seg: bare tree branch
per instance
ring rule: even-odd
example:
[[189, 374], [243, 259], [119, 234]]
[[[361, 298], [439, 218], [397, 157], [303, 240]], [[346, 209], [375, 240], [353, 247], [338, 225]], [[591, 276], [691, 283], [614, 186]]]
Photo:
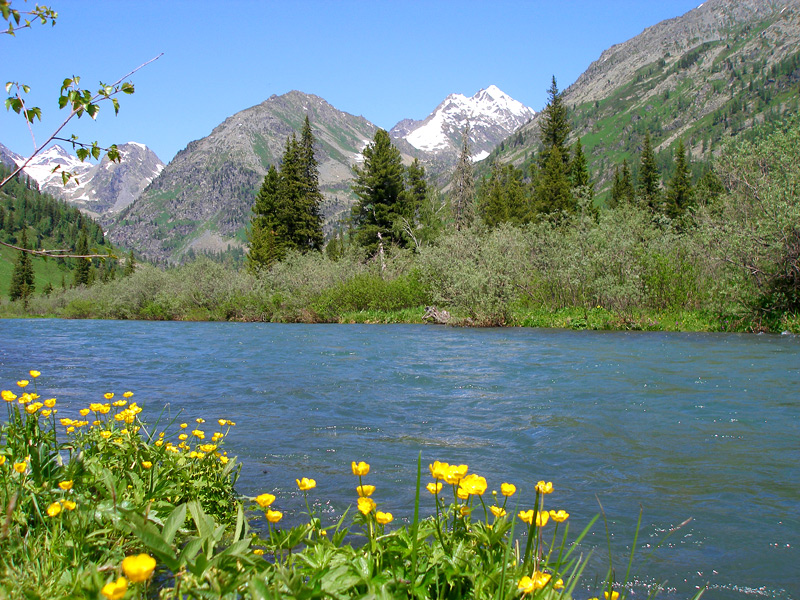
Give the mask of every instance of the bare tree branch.
[[17, 246], [6, 242], [0, 241], [0, 245], [1, 245], [36, 256], [55, 258], [87, 258], [85, 259], [98, 258], [104, 259], [111, 258], [117, 258], [117, 256], [112, 254], [69, 254], [70, 250], [69, 249], [59, 250], [45, 250], [47, 249], [37, 250], [29, 249]]

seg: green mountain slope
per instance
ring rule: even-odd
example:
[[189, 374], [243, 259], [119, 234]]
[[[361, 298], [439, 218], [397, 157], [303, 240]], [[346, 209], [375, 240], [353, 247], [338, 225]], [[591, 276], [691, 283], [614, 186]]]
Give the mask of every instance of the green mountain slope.
[[[786, 115], [797, 113], [800, 96], [800, 0], [781, 1], [747, 0], [710, 0], [683, 16], [660, 23], [628, 41], [608, 49], [564, 93], [564, 100], [570, 106], [574, 140], [579, 135], [600, 190], [610, 182], [614, 169], [625, 157], [635, 167], [645, 134], [649, 131], [664, 171], [669, 169], [671, 149], [681, 137], [695, 160], [708, 159], [726, 138], [748, 132], [754, 124], [782, 120]], [[538, 124], [536, 119], [500, 145], [484, 163], [497, 159], [518, 164], [530, 163], [538, 149]]]

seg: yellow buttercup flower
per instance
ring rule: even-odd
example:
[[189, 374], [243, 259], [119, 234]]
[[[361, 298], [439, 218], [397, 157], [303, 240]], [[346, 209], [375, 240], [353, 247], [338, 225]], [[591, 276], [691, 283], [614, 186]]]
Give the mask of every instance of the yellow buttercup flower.
[[27, 468], [27, 462], [22, 462], [14, 463], [13, 468], [16, 472], [21, 474], [24, 473]]
[[490, 509], [493, 515], [497, 518], [502, 517], [506, 515], [506, 510], [501, 507], [495, 506], [491, 506]]
[[188, 440], [188, 434], [179, 434], [178, 439], [182, 441], [185, 441], [187, 438]]
[[221, 463], [223, 464], [227, 464], [229, 460], [227, 456], [220, 456], [219, 458]]
[[448, 470], [450, 465], [447, 463], [443, 463], [435, 460], [433, 464], [429, 464], [429, 469], [432, 477], [436, 480], [441, 480], [445, 479]]
[[73, 485], [73, 480], [67, 480], [59, 482], [58, 486], [61, 490], [66, 491], [72, 489]]
[[468, 465], [450, 465], [448, 468], [444, 478], [445, 482], [452, 485], [458, 484], [466, 475], [468, 470]]
[[375, 517], [377, 522], [383, 525], [390, 523], [393, 519], [393, 515], [391, 513], [387, 512], [376, 511]]
[[256, 502], [258, 503], [261, 508], [265, 508], [269, 506], [274, 502], [276, 498], [274, 495], [267, 493], [263, 493], [255, 498]]
[[536, 491], [542, 494], [548, 494], [552, 493], [554, 488], [552, 482], [546, 482], [542, 480], [536, 484]]
[[459, 510], [460, 513], [462, 517], [465, 517], [470, 514], [471, 510], [468, 506], [461, 506]]
[[8, 390], [3, 390], [0, 394], [1, 396], [2, 394], [2, 399], [7, 402], [13, 402], [17, 397], [14, 393]]
[[304, 477], [301, 479], [296, 479], [297, 485], [301, 491], [306, 491], [312, 489], [316, 487], [316, 481], [313, 479], [311, 479]]
[[146, 554], [140, 554], [137, 556], [129, 556], [122, 560], [122, 568], [129, 580], [134, 583], [146, 581], [152, 574], [156, 566], [156, 562], [154, 558]]
[[224, 426], [228, 422], [224, 419], [219, 419], [218, 422], [221, 427]]
[[90, 411], [90, 409], [86, 408], [79, 410], [79, 414], [84, 417], [87, 416]]
[[119, 577], [117, 581], [108, 583], [101, 589], [101, 593], [109, 600], [122, 600], [126, 594], [127, 588], [127, 580], [123, 577]]
[[283, 513], [279, 511], [271, 510], [267, 510], [266, 515], [267, 520], [271, 523], [277, 523], [282, 519]]
[[506, 483], [501, 483], [501, 494], [504, 496], [509, 497], [513, 495], [516, 491], [516, 487], [514, 484]]
[[360, 497], [368, 497], [372, 495], [376, 489], [374, 485], [361, 485], [356, 488], [357, 492]]
[[549, 513], [551, 518], [556, 522], [560, 523], [564, 521], [569, 517], [569, 513], [563, 510], [553, 511], [555, 510], [550, 510]]
[[115, 394], [110, 392], [104, 394], [104, 398], [107, 400], [109, 400], [113, 399], [114, 395]]
[[438, 482], [434, 483], [433, 482], [427, 484], [426, 489], [432, 494], [438, 494], [441, 490], [443, 486], [442, 482]]
[[525, 576], [521, 578], [518, 584], [518, 589], [524, 594], [528, 594], [542, 589], [547, 585], [551, 578], [550, 574], [537, 571], [533, 571], [532, 577]]
[[608, 591], [604, 591], [604, 596], [606, 600], [618, 600], [619, 596], [619, 592], [616, 591], [612, 591], [610, 595]]
[[536, 515], [536, 526], [542, 527], [546, 525], [550, 517], [549, 512], [538, 512]]
[[196, 422], [199, 424], [201, 424], [205, 423], [205, 420], [202, 418], [196, 418]]
[[48, 516], [54, 517], [60, 514], [62, 510], [61, 504], [59, 502], [55, 502], [50, 504], [46, 510]]
[[366, 515], [370, 513], [376, 507], [376, 503], [371, 498], [367, 497], [359, 497], [357, 505], [359, 511]]
[[110, 430], [104, 430], [100, 432], [100, 435], [105, 439], [107, 439], [111, 437], [112, 433]]
[[266, 552], [262, 549], [254, 549], [253, 552], [253, 554], [260, 556], [264, 555], [265, 553]]
[[71, 511], [75, 509], [77, 505], [75, 501], [69, 500], [63, 500], [61, 503], [63, 507], [64, 508]]
[[470, 497], [468, 496], [470, 495], [468, 491], [461, 487], [460, 486], [457, 490], [457, 497], [462, 500], [466, 500]]
[[36, 402], [34, 403], [28, 404], [25, 408], [26, 412], [29, 414], [33, 414], [37, 411], [43, 406], [42, 403]]
[[200, 450], [201, 450], [206, 453], [210, 453], [216, 450], [217, 446], [213, 444], [203, 444], [198, 446]]
[[487, 485], [485, 478], [476, 474], [470, 474], [459, 481], [460, 490], [463, 490], [470, 495], [481, 495], [486, 491]]
[[54, 411], [53, 411], [49, 409], [43, 409], [40, 413], [41, 416], [45, 417], [49, 417]]
[[48, 408], [52, 408], [55, 406], [56, 402], [56, 398], [51, 398], [44, 401], [44, 405]]
[[150, 461], [142, 461], [142, 463], [141, 464], [144, 469], [148, 469], [152, 468], [152, 462]]
[[531, 525], [533, 521], [534, 515], [534, 510], [533, 509], [526, 511], [520, 511], [517, 516], [524, 522], [529, 525]]
[[192, 435], [198, 438], [199, 439], [205, 439], [205, 435], [203, 431], [196, 429], [192, 431]]
[[0, 466], [2, 466], [6, 461], [6, 456], [4, 455], [0, 455]]
[[188, 424], [186, 423], [181, 423], [179, 427], [182, 429], [186, 429], [188, 426]]
[[24, 388], [31, 383], [27, 380], [19, 380], [21, 381], [17, 381], [17, 385], [22, 388]]
[[35, 370], [30, 370], [29, 373], [31, 377], [35, 379], [36, 378], [40, 376], [41, 374], [39, 371]]
[[124, 400], [119, 400], [112, 403], [112, 405], [116, 407], [122, 407], [126, 405], [128, 401]]
[[23, 393], [19, 398], [19, 403], [22, 404], [26, 404], [30, 402], [34, 399], [34, 395], [33, 395], [29, 393]]
[[356, 463], [354, 460], [351, 464], [353, 475], [360, 476], [364, 476], [368, 475], [371, 466], [363, 461]]
[[124, 398], [129, 398], [133, 396], [134, 394], [134, 393], [130, 391], [126, 391], [123, 395]]

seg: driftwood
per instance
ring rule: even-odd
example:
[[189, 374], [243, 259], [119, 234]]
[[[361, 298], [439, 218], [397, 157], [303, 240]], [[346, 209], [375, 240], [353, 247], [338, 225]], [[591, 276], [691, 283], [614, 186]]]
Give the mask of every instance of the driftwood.
[[427, 323], [442, 324], [447, 324], [450, 319], [450, 315], [448, 311], [438, 309], [434, 306], [428, 306], [423, 317], [423, 321]]

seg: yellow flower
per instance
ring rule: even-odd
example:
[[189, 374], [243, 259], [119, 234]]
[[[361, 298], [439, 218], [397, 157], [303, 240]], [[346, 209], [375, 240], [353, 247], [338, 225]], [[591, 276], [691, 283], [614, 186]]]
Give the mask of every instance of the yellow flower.
[[140, 554], [137, 556], [129, 556], [122, 560], [122, 568], [129, 580], [134, 583], [146, 581], [152, 574], [156, 565], [155, 559], [146, 554]]
[[19, 387], [24, 388], [28, 385], [29, 385], [29, 381], [27, 380], [21, 380], [17, 382], [17, 384]]
[[550, 516], [548, 512], [538, 512], [536, 515], [536, 526], [542, 527], [546, 525], [548, 521]]
[[612, 591], [610, 597], [608, 591], [604, 591], [604, 596], [606, 600], [618, 600], [619, 596], [619, 592], [615, 591]]
[[55, 406], [56, 402], [56, 398], [51, 398], [44, 401], [44, 405], [48, 408], [52, 408]]
[[225, 419], [219, 419], [218, 422], [221, 427], [225, 426], [227, 422]]
[[39, 414], [45, 417], [48, 417], [54, 412], [49, 409], [43, 409]]
[[444, 479], [446, 483], [454, 485], [459, 483], [466, 475], [468, 470], [468, 465], [450, 465], [447, 470]]
[[470, 474], [459, 481], [460, 489], [463, 489], [468, 495], [481, 495], [486, 491], [487, 485], [485, 478], [476, 474]]
[[265, 553], [266, 552], [262, 549], [254, 549], [253, 552], [253, 554], [260, 556], [264, 555]]
[[358, 476], [364, 476], [368, 475], [371, 466], [363, 461], [357, 463], [353, 461], [351, 464], [353, 475]]
[[121, 577], [115, 582], [111, 582], [107, 584], [101, 589], [101, 593], [109, 600], [122, 600], [126, 593], [127, 589], [127, 581], [125, 577]]
[[457, 497], [462, 500], [466, 500], [470, 497], [468, 496], [470, 495], [468, 491], [461, 487], [460, 486], [457, 490]]
[[524, 522], [529, 525], [531, 525], [533, 521], [534, 515], [534, 510], [533, 509], [526, 511], [520, 511], [517, 516]]
[[75, 429], [75, 427], [73, 426], [69, 426], [66, 431], [68, 432], [66, 433], [73, 433]]
[[25, 408], [26, 412], [29, 414], [33, 414], [37, 411], [43, 406], [42, 403], [37, 402], [29, 404]]
[[471, 510], [468, 506], [461, 506], [459, 510], [460, 513], [462, 517], [465, 517], [470, 514]]
[[501, 483], [501, 494], [504, 496], [509, 497], [513, 495], [516, 491], [516, 487], [514, 484], [506, 483]]
[[87, 416], [90, 411], [90, 409], [85, 408], [79, 410], [80, 415], [85, 417], [86, 416]]
[[4, 455], [0, 455], [0, 466], [2, 466], [6, 461], [6, 456]]
[[256, 501], [262, 509], [270, 506], [275, 500], [275, 496], [271, 494], [267, 493], [263, 493], [255, 498]]
[[104, 398], [107, 400], [109, 400], [113, 399], [114, 395], [115, 394], [110, 392], [104, 394]]
[[549, 494], [553, 492], [553, 486], [552, 482], [546, 482], [542, 480], [536, 484], [536, 491], [542, 494]]
[[23, 393], [19, 398], [19, 403], [22, 404], [26, 404], [30, 402], [34, 399], [32, 394], [28, 393]]
[[357, 505], [359, 511], [366, 515], [370, 513], [376, 507], [376, 503], [371, 498], [367, 497], [359, 497]]
[[276, 523], [281, 520], [283, 515], [282, 512], [273, 510], [267, 510], [266, 515], [267, 520], [271, 523]]
[[124, 400], [119, 400], [112, 403], [112, 405], [116, 407], [122, 407], [126, 405], [128, 401]]
[[203, 444], [198, 446], [200, 450], [201, 450], [206, 453], [210, 453], [214, 451], [215, 450], [217, 446], [213, 444]]
[[426, 489], [432, 494], [437, 494], [441, 491], [443, 484], [440, 482], [433, 483], [433, 482], [427, 484]]
[[36, 378], [40, 376], [41, 374], [39, 371], [35, 370], [30, 370], [29, 373], [31, 377], [35, 379]]
[[59, 502], [55, 502], [48, 506], [46, 511], [49, 517], [54, 517], [60, 514], [62, 510], [61, 504]]
[[196, 421], [198, 424], [202, 424], [206, 422], [205, 421], [203, 418], [197, 418]]
[[532, 577], [525, 576], [521, 578], [518, 584], [518, 589], [524, 594], [528, 594], [542, 589], [546, 586], [552, 576], [547, 573], [543, 573], [538, 571], [534, 571]]
[[491, 506], [490, 509], [493, 515], [497, 518], [502, 517], [506, 515], [506, 511], [501, 507], [495, 506]]
[[61, 503], [63, 507], [64, 508], [71, 511], [75, 509], [77, 505], [75, 501], [69, 500], [63, 500]]
[[179, 440], [184, 441], [187, 439], [188, 439], [188, 434], [180, 434], [178, 437]]
[[227, 456], [220, 456], [220, 462], [223, 464], [227, 464], [229, 460]]
[[181, 423], [180, 426], [181, 429], [186, 429], [188, 426], [188, 424], [186, 423]]
[[372, 495], [376, 489], [374, 485], [361, 485], [356, 488], [357, 492], [360, 497], [368, 497]]
[[2, 399], [7, 402], [13, 402], [17, 397], [14, 393], [8, 390], [3, 390], [0, 394], [2, 395]]
[[429, 469], [432, 477], [436, 480], [441, 480], [445, 479], [449, 465], [448, 463], [443, 463], [435, 460], [433, 464], [429, 464]]
[[73, 480], [67, 480], [59, 482], [58, 486], [61, 490], [66, 491], [72, 489], [73, 485]]
[[24, 473], [27, 468], [27, 462], [23, 461], [23, 462], [14, 463], [13, 468], [16, 472], [21, 474]]
[[203, 431], [196, 429], [192, 431], [192, 435], [198, 438], [199, 439], [205, 439], [205, 435]]
[[569, 517], [569, 513], [563, 510], [553, 511], [555, 510], [550, 510], [549, 513], [551, 518], [556, 522], [560, 523], [564, 521]]
[[316, 481], [313, 479], [311, 479], [304, 477], [301, 479], [296, 479], [297, 485], [301, 491], [306, 491], [312, 489], [316, 487]]
[[108, 430], [104, 430], [100, 432], [100, 435], [105, 439], [111, 438], [112, 432]]
[[[150, 469], [152, 466], [152, 462], [150, 461], [142, 461], [142, 463], [141, 464], [144, 469]], [[132, 579], [131, 579], [132, 581], [134, 580]]]
[[387, 512], [376, 511], [376, 521], [381, 524], [385, 525], [389, 523], [393, 520], [393, 516], [391, 513]]
[[134, 393], [130, 391], [126, 391], [123, 395], [124, 398], [129, 398], [133, 396], [134, 394]]

